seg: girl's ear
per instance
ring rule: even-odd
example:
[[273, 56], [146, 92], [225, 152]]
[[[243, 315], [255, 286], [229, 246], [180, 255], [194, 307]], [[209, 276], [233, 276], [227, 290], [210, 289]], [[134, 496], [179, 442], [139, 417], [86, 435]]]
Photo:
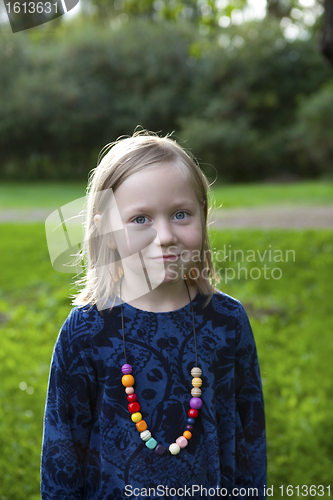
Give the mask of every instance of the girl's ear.
[[99, 224], [101, 216], [100, 214], [96, 214], [94, 217], [94, 223], [98, 231], [99, 231], [100, 227], [99, 229]]
[[96, 214], [94, 217], [94, 223], [100, 235], [101, 235], [105, 234], [106, 240], [108, 245], [110, 249], [115, 250], [117, 248], [115, 239], [112, 232], [104, 233], [102, 232], [101, 223], [101, 216], [100, 214]]

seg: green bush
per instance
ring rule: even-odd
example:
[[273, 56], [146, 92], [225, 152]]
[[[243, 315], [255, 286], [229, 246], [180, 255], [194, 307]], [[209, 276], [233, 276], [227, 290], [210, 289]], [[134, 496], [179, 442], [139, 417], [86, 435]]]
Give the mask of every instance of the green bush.
[[195, 155], [216, 166], [222, 178], [234, 181], [244, 181], [283, 176], [288, 173], [306, 177], [316, 175], [316, 170], [309, 164], [307, 169], [300, 169], [292, 152], [292, 126], [296, 119], [299, 103], [303, 97], [305, 102], [311, 94], [315, 96], [322, 82], [328, 79], [328, 72], [324, 62], [318, 53], [318, 49], [314, 40], [304, 41], [298, 40], [287, 43], [278, 24], [266, 20], [261, 23], [253, 23], [231, 28], [220, 34], [210, 43], [203, 41], [197, 47], [197, 77], [189, 89], [190, 115], [180, 118], [181, 133], [191, 146]]
[[[196, 26], [166, 22], [152, 22], [134, 18], [124, 23], [113, 21], [112, 26], [98, 26], [79, 19], [71, 23], [64, 23], [53, 31], [42, 29], [35, 35], [25, 32], [17, 33], [14, 38], [3, 30], [0, 34], [0, 52], [2, 100], [0, 111], [0, 141], [3, 178], [20, 179], [83, 179], [95, 165], [98, 152], [106, 144], [112, 142], [120, 135], [132, 134], [137, 125], [165, 134], [173, 131], [205, 163], [214, 164], [221, 178], [236, 181], [255, 180], [290, 173], [313, 177], [317, 172], [313, 162], [304, 163], [303, 157], [295, 153], [293, 132], [299, 106], [315, 98], [322, 84], [330, 78], [330, 74], [320, 54], [315, 39], [287, 42], [279, 25], [273, 21], [252, 22], [202, 35]], [[319, 140], [311, 140], [312, 157], [320, 157], [322, 144]], [[331, 153], [326, 147], [324, 163], [328, 165]], [[313, 111], [312, 118], [321, 122], [321, 113]]]
[[52, 33], [45, 40], [34, 42], [23, 34], [25, 47], [17, 46], [15, 50], [24, 61], [21, 69], [15, 72], [5, 98], [7, 106], [0, 110], [0, 142], [5, 160], [4, 175], [10, 178], [86, 178], [88, 172], [95, 166], [98, 152], [107, 143], [111, 142], [124, 133], [132, 134], [136, 126], [140, 125], [153, 130], [161, 130], [161, 123], [165, 134], [174, 128], [176, 114], [182, 113], [186, 100], [184, 93], [189, 83], [189, 69], [185, 63], [189, 35], [183, 30], [174, 30], [172, 25], [162, 30], [158, 25], [149, 26], [142, 21], [124, 27], [120, 30], [100, 29], [88, 25], [66, 30], [58, 36]]
[[292, 135], [294, 140], [291, 148], [297, 158], [297, 163], [300, 172], [312, 170], [320, 174], [328, 174], [332, 175], [333, 143], [332, 139], [333, 135], [333, 84], [330, 82], [322, 87], [318, 92], [306, 99], [303, 98], [299, 107], [297, 119]]

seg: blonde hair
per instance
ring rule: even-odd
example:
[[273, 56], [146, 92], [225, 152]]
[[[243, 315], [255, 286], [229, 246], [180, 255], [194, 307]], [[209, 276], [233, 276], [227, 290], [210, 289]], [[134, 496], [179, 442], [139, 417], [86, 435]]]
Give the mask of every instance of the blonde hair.
[[[110, 236], [103, 235], [101, 229], [97, 229], [94, 219], [97, 214], [103, 214], [100, 221], [106, 223], [107, 212], [105, 209], [111, 189], [114, 193], [124, 181], [133, 174], [159, 163], [171, 163], [184, 173], [193, 186], [196, 196], [201, 207], [202, 237], [202, 246], [199, 260], [191, 269], [185, 278], [196, 283], [201, 294], [208, 296], [205, 305], [209, 303], [215, 291], [213, 283], [217, 278], [213, 267], [207, 229], [209, 183], [194, 158], [168, 136], [160, 137], [156, 134], [144, 130], [135, 133], [132, 137], [120, 138], [114, 143], [107, 145], [101, 152], [98, 159], [98, 166], [90, 173], [87, 189], [87, 202], [84, 243], [80, 257], [84, 259], [86, 270], [86, 276], [75, 283], [84, 287], [74, 298], [73, 304], [81, 306], [97, 304], [99, 308], [104, 308], [110, 299], [112, 303], [111, 310], [116, 299], [116, 284], [123, 274], [121, 262], [117, 249], [108, 244]], [[109, 272], [105, 272], [107, 263]]]

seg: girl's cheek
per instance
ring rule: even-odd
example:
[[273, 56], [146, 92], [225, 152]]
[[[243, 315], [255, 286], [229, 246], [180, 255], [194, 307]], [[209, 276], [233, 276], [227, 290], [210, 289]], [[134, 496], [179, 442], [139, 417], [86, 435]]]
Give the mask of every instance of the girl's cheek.
[[201, 224], [200, 226], [189, 228], [185, 236], [185, 241], [183, 242], [187, 243], [187, 246], [194, 249], [201, 249], [202, 243], [202, 231]]

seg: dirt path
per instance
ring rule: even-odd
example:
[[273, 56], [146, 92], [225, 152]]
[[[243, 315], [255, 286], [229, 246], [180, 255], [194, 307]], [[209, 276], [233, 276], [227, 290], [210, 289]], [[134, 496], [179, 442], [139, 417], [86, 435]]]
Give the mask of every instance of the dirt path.
[[31, 209], [4, 209], [0, 208], [0, 223], [26, 223], [41, 222], [45, 222], [46, 218], [52, 213], [52, 209], [37, 208]]
[[254, 208], [222, 209], [216, 212], [212, 216], [212, 220], [214, 225], [219, 228], [291, 228], [333, 228], [333, 206], [318, 206], [308, 207], [297, 206], [291, 207], [284, 206], [282, 207], [258, 207]]
[[[225, 209], [215, 210], [211, 217], [211, 223], [214, 227], [221, 228], [323, 228], [333, 228], [333, 204], [332, 206], [312, 207], [308, 207], [296, 206], [243, 208], [235, 209]], [[35, 208], [37, 209], [0, 209], [0, 223], [20, 223], [43, 222], [52, 213], [52, 209]]]

